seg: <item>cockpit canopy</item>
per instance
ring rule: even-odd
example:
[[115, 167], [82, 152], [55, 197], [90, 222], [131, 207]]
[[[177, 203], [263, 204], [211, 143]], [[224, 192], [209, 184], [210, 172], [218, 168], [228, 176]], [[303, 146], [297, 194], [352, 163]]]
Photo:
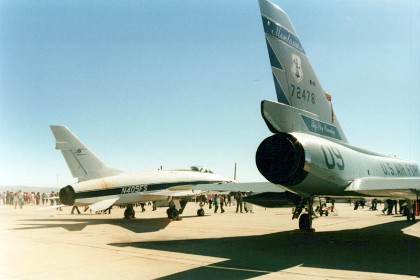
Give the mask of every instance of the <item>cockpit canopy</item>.
[[199, 166], [192, 166], [190, 167], [192, 171], [194, 171], [204, 173], [214, 173], [211, 170], [206, 168], [207, 167]]
[[175, 169], [174, 171], [189, 171], [205, 173], [209, 173], [213, 174], [213, 172], [209, 169], [205, 168], [207, 167], [199, 166], [191, 166], [188, 168]]

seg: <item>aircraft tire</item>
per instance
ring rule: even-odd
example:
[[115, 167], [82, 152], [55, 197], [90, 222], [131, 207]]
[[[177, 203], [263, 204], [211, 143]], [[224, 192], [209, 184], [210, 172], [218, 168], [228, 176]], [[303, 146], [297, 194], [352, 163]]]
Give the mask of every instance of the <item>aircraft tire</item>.
[[204, 213], [204, 209], [200, 209], [198, 210], [197, 211], [197, 216], [204, 216], [205, 212]]
[[168, 208], [166, 211], [168, 218], [171, 219], [171, 208]]
[[310, 228], [310, 218], [309, 214], [305, 213], [303, 215], [302, 213], [300, 217], [299, 218], [299, 229], [304, 230], [309, 230]]
[[126, 219], [130, 219], [134, 218], [135, 214], [134, 210], [131, 208], [132, 209], [128, 208], [124, 211], [124, 216]]
[[171, 209], [170, 214], [170, 219], [177, 220], [179, 219], [179, 214], [178, 210], [174, 209]]

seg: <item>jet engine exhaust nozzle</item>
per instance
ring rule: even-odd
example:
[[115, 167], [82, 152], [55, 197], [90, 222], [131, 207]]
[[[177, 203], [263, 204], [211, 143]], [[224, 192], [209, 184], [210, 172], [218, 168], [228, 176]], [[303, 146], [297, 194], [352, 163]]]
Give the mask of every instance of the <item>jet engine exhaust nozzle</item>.
[[286, 186], [296, 185], [304, 180], [308, 173], [304, 170], [305, 160], [305, 152], [301, 143], [294, 137], [288, 134], [279, 133], [266, 138], [259, 146], [256, 153], [256, 165], [261, 174], [269, 181], [275, 184], [278, 184]]
[[68, 186], [62, 188], [59, 192], [59, 196], [61, 203], [71, 206], [74, 204], [75, 200], [75, 192], [72, 186], [68, 185]]

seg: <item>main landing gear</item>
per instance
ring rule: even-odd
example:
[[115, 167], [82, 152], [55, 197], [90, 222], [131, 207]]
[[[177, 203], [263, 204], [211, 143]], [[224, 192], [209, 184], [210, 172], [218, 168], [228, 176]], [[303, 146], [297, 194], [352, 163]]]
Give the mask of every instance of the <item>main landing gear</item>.
[[[307, 199], [302, 199], [301, 203], [297, 206], [293, 214], [293, 218], [291, 219], [295, 219], [299, 217], [299, 229], [302, 230], [310, 232], [314, 232], [315, 230], [312, 226], [312, 222], [314, 214], [313, 207], [313, 197], [311, 197]], [[303, 209], [307, 209], [307, 213], [300, 214], [302, 213]]]
[[126, 206], [126, 210], [124, 212], [124, 218], [129, 219], [134, 219], [135, 217], [135, 212], [133, 206], [133, 204], [129, 204]]
[[179, 211], [175, 208], [168, 208], [166, 212], [169, 219], [176, 220], [180, 219], [179, 218]]
[[189, 200], [171, 200], [169, 203], [169, 207], [166, 212], [169, 219], [175, 220], [179, 220], [179, 215], [182, 214], [185, 208], [188, 201]]
[[[174, 200], [172, 202], [171, 200], [170, 206], [167, 210], [166, 212], [169, 219], [175, 220], [179, 220], [179, 215], [183, 213], [183, 209], [184, 210], [187, 203], [187, 201], [185, 200], [178, 201]], [[205, 212], [203, 208], [200, 206], [201, 208], [197, 210], [197, 216], [204, 216]]]

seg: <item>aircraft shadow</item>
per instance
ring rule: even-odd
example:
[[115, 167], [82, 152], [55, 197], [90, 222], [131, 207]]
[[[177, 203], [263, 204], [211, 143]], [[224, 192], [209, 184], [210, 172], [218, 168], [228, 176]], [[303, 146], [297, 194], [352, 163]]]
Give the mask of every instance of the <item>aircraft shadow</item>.
[[327, 232], [305, 233], [289, 231], [256, 236], [230, 237], [211, 239], [181, 240], [146, 242], [115, 243], [110, 245], [121, 247], [131, 247], [160, 250], [180, 253], [202, 255], [229, 259], [222, 262], [174, 274], [160, 279], [242, 279], [255, 277], [297, 266], [317, 268], [408, 275], [420, 276], [420, 239], [403, 233], [402, 229], [408, 226], [407, 221], [396, 221], [388, 223], [361, 229]]
[[50, 218], [48, 219], [28, 219], [22, 220], [21, 227], [12, 229], [15, 230], [44, 229], [57, 228], [62, 228], [69, 231], [81, 231], [88, 226], [99, 225], [112, 225], [119, 226], [136, 233], [143, 233], [159, 231], [165, 228], [172, 220], [165, 218], [141, 219], [133, 219], [129, 220], [120, 218], [118, 219], [89, 218], [79, 219], [78, 218], [72, 219], [58, 219]]

